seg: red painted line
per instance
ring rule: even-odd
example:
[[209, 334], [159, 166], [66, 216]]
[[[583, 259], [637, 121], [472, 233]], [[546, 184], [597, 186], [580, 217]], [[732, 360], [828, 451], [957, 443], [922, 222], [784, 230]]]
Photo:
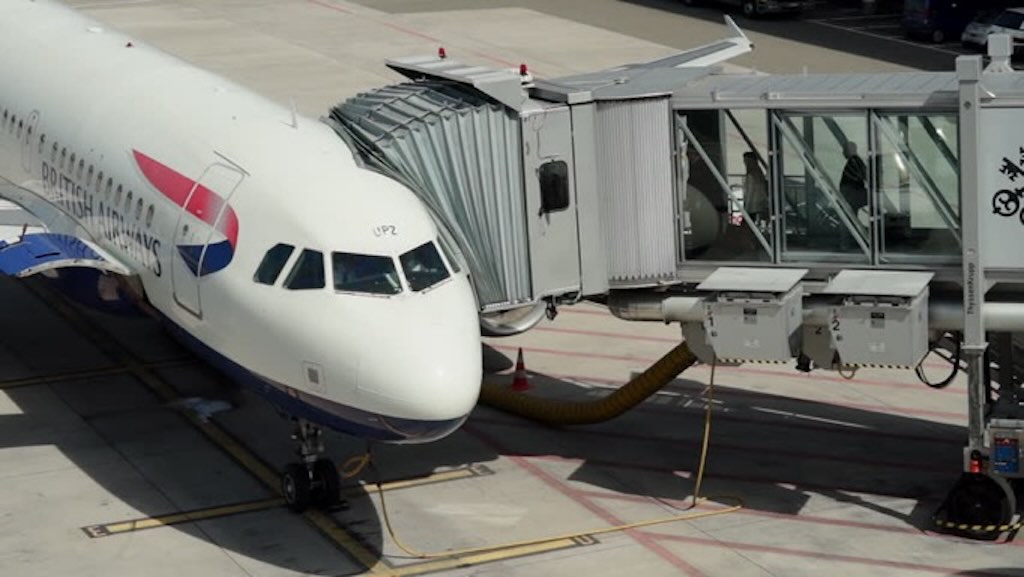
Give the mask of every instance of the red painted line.
[[[549, 327], [536, 327], [530, 331], [533, 331], [599, 337], [619, 340], [632, 341], [645, 341], [671, 344], [675, 345], [681, 342], [682, 338], [674, 338], [636, 335], [626, 333], [563, 328]], [[948, 370], [952, 367], [949, 362], [941, 361], [925, 361], [924, 367], [940, 368]]]
[[[510, 460], [532, 476], [602, 519], [612, 525], [620, 525], [625, 524], [622, 520], [607, 510], [588, 499], [576, 494], [565, 482], [546, 472], [524, 458], [513, 455], [506, 455]], [[670, 564], [678, 570], [693, 577], [703, 577], [703, 573], [698, 569], [677, 556], [666, 548], [657, 543], [656, 536], [650, 536], [638, 530], [633, 529], [623, 531], [623, 533]], [[507, 452], [506, 448], [490, 436], [469, 425], [462, 428], [481, 442], [497, 452]]]
[[[748, 508], [739, 509], [735, 514], [811, 524], [852, 528], [908, 535], [925, 536], [931, 538], [938, 538], [947, 539], [953, 542], [960, 542], [959, 538], [923, 530], [910, 526], [898, 526], [838, 519], [813, 515], [797, 514], [796, 515]], [[595, 500], [604, 499], [640, 503], [648, 503], [656, 505], [662, 503], [681, 508], [690, 507], [691, 499], [654, 498], [646, 496], [583, 490], [575, 489], [577, 493], [584, 497]], [[1014, 541], [998, 542], [999, 544], [1015, 547], [1024, 547], [1024, 541]], [[705, 503], [700, 503], [697, 508], [704, 508]]]
[[559, 314], [565, 313], [608, 317], [613, 316], [611, 312], [605, 309], [584, 308], [570, 307], [563, 307], [558, 309]]
[[[713, 441], [712, 446], [717, 450], [724, 450], [761, 455], [775, 455], [789, 459], [817, 461], [832, 461], [845, 464], [853, 464], [881, 468], [891, 468], [947, 475], [953, 470], [949, 467], [902, 461], [875, 460], [849, 456], [843, 456], [748, 445], [740, 445]], [[694, 447], [700, 447], [699, 441], [661, 436], [574, 428], [564, 430], [564, 433], [572, 435], [605, 438], [605, 442], [611, 439], [625, 439], [635, 441], [658, 443], [670, 443], [676, 446], [684, 445]], [[481, 417], [473, 417], [473, 421], [493, 426], [526, 429], [536, 428], [535, 424], [522, 421], [511, 421]]]
[[[738, 367], [722, 366], [717, 369], [722, 372], [774, 376], [779, 376], [787, 378], [860, 385], [875, 386], [900, 389], [919, 388], [919, 386], [912, 383], [896, 382], [853, 378], [849, 379], [837, 376], [831, 376], [818, 373], [810, 374], [795, 372], [786, 372], [752, 368], [743, 366]], [[596, 359], [627, 362], [632, 363], [653, 364], [657, 359], [639, 356], [626, 356], [601, 353], [574, 351], [536, 347], [522, 347], [489, 343], [493, 349], [515, 352], [520, 348], [525, 352], [557, 356]], [[938, 393], [964, 395], [964, 391], [959, 388], [946, 388], [932, 391]]]
[[[715, 397], [744, 398], [749, 398], [761, 400], [774, 400], [807, 404], [825, 404], [843, 408], [848, 408], [901, 416], [909, 416], [934, 417], [950, 419], [955, 419], [966, 422], [966, 412], [955, 412], [920, 409], [908, 407], [839, 401], [807, 399], [795, 397], [774, 396], [766, 393], [733, 389], [716, 389]], [[595, 384], [596, 386], [609, 385], [616, 387], [624, 385], [626, 381], [592, 376], [555, 373], [541, 373], [528, 371], [528, 373], [536, 376], [575, 382]], [[639, 405], [636, 410], [666, 412], [666, 408], [648, 404]], [[700, 391], [685, 391], [697, 394]]]
[[[658, 540], [664, 540], [711, 547], [776, 554], [803, 558], [824, 560], [854, 564], [931, 573], [949, 576], [958, 570], [953, 568], [897, 561], [870, 558], [866, 557], [819, 552], [722, 540], [656, 533], [639, 531]], [[964, 570], [965, 572], [955, 574], [985, 577], [1009, 577], [1004, 573], [995, 573], [984, 571], [976, 571]]]
[[536, 327], [531, 331], [565, 334], [588, 336], [611, 338], [620, 340], [643, 341], [666, 343], [674, 345], [680, 343], [682, 338], [673, 338], [642, 336], [600, 331], [595, 331], [579, 329], [572, 329], [549, 327]]
[[[836, 486], [802, 480], [782, 479], [775, 477], [721, 473], [705, 473], [705, 481], [711, 479], [772, 486], [791, 485], [798, 490], [837, 491], [869, 495], [884, 496], [915, 500], [921, 503], [939, 502], [937, 497], [920, 497], [917, 491], [908, 491], [904, 493], [891, 492], [887, 493], [878, 492], [874, 487], [862, 488], [847, 486]], [[613, 469], [642, 471], [666, 474], [691, 479], [696, 472], [687, 470], [679, 470], [668, 467], [586, 458], [567, 457], [521, 451], [515, 451], [514, 456], [544, 461], [560, 462]]]

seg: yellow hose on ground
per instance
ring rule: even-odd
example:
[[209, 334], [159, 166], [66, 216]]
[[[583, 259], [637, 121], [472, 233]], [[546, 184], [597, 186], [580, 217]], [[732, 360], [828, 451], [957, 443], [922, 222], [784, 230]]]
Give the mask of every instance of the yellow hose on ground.
[[697, 358], [684, 341], [674, 348], [646, 370], [628, 383], [607, 396], [598, 400], [582, 402], [574, 402], [536, 397], [513, 391], [506, 386], [485, 382], [482, 387], [480, 401], [489, 406], [549, 425], [582, 425], [603, 422], [619, 416], [651, 396], [696, 362]]
[[[380, 478], [368, 449], [366, 456], [355, 457], [349, 461], [362, 460], [362, 465], [369, 463], [370, 468], [374, 469], [377, 477], [376, 486], [385, 527], [394, 544], [405, 553], [415, 558], [430, 559], [457, 557], [486, 552], [536, 545], [560, 540], [599, 535], [683, 521], [691, 521], [707, 517], [727, 514], [740, 510], [743, 506], [742, 499], [726, 495], [712, 498], [735, 501], [733, 505], [707, 511], [697, 512], [693, 511], [700, 503], [712, 497], [702, 497], [700, 493], [703, 483], [710, 439], [716, 362], [711, 364], [711, 379], [705, 391], [705, 412], [700, 453], [691, 505], [681, 514], [619, 525], [518, 541], [494, 544], [455, 550], [451, 549], [437, 552], [424, 552], [405, 544], [397, 535], [392, 525], [385, 495]], [[692, 352], [683, 344], [669, 353], [642, 375], [633, 380], [630, 384], [642, 381], [649, 387], [653, 384], [643, 380], [656, 366], [663, 365], [657, 373], [663, 380], [659, 386], [651, 390], [647, 396], [668, 382], [682, 370], [694, 362]], [[640, 396], [630, 404], [623, 402], [615, 404], [611, 408], [601, 407], [602, 414], [612, 418], [643, 400], [644, 396]], [[682, 366], [665, 380], [663, 372], [676, 366]], [[588, 403], [561, 403], [565, 405], [597, 406], [600, 402]], [[590, 413], [580, 413], [576, 416], [590, 416]], [[637, 393], [628, 397], [633, 400]], [[657, 381], [653, 375], [650, 380]], [[638, 384], [636, 391], [641, 390]]]

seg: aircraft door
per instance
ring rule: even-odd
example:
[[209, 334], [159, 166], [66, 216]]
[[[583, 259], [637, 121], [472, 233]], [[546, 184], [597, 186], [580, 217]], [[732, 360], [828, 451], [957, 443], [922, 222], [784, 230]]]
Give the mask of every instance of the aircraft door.
[[201, 287], [207, 275], [223, 266], [211, 270], [210, 261], [223, 259], [226, 250], [228, 260], [234, 248], [234, 236], [237, 232], [237, 220], [234, 228], [224, 226], [225, 218], [234, 214], [227, 202], [245, 176], [244, 172], [233, 166], [219, 162], [208, 167], [190, 193], [179, 215], [175, 232], [171, 271], [172, 284], [175, 300], [182, 308], [202, 319]]
[[38, 111], [33, 111], [29, 116], [24, 126], [21, 130], [20, 138], [22, 143], [22, 163], [24, 170], [28, 173], [32, 173], [33, 169], [33, 160], [39, 147], [36, 144], [39, 138], [38, 131], [38, 127], [40, 115]]
[[578, 225], [576, 210], [575, 171], [570, 111], [568, 107], [559, 107], [524, 114], [522, 128], [526, 202], [532, 285], [534, 298], [578, 291], [581, 283], [579, 254]]

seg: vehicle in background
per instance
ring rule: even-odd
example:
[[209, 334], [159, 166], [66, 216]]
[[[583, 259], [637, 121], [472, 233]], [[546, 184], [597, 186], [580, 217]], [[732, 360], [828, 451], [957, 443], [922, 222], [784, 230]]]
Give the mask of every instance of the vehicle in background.
[[704, 4], [719, 4], [735, 6], [740, 8], [744, 16], [753, 17], [784, 13], [799, 14], [812, 8], [814, 3], [812, 0], [683, 0], [683, 3], [689, 6], [694, 6]]
[[1011, 8], [1003, 11], [997, 16], [989, 30], [989, 34], [1006, 34], [1010, 36], [1013, 43], [1014, 53], [1019, 52], [1024, 43], [1024, 8]]
[[1023, 0], [905, 0], [901, 26], [906, 36], [927, 38], [937, 44], [960, 38], [966, 28], [981, 11], [1005, 9], [1021, 3]]
[[961, 36], [961, 41], [964, 47], [985, 50], [987, 45], [987, 39], [993, 24], [1003, 11], [1000, 10], [983, 10], [977, 14], [973, 20], [966, 27]]

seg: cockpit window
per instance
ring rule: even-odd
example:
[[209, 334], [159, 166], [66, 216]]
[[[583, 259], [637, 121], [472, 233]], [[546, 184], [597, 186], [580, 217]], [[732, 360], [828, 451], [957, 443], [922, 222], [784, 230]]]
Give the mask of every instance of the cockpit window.
[[304, 249], [284, 282], [286, 288], [294, 290], [321, 289], [325, 287], [324, 258], [322, 252]]
[[428, 242], [412, 250], [401, 255], [400, 259], [403, 270], [411, 289], [416, 292], [424, 290], [433, 286], [448, 278], [450, 274], [439, 254], [434, 242]]
[[349, 253], [335, 252], [332, 255], [333, 264], [334, 288], [339, 291], [386, 295], [393, 295], [402, 292], [402, 287], [393, 259], [389, 257]]
[[[261, 262], [254, 276], [254, 280], [258, 283], [269, 285], [273, 285], [276, 281], [284, 267], [294, 250], [294, 246], [280, 243], [269, 249]], [[152, 205], [150, 211], [147, 215], [147, 223], [151, 220], [152, 212]]]

